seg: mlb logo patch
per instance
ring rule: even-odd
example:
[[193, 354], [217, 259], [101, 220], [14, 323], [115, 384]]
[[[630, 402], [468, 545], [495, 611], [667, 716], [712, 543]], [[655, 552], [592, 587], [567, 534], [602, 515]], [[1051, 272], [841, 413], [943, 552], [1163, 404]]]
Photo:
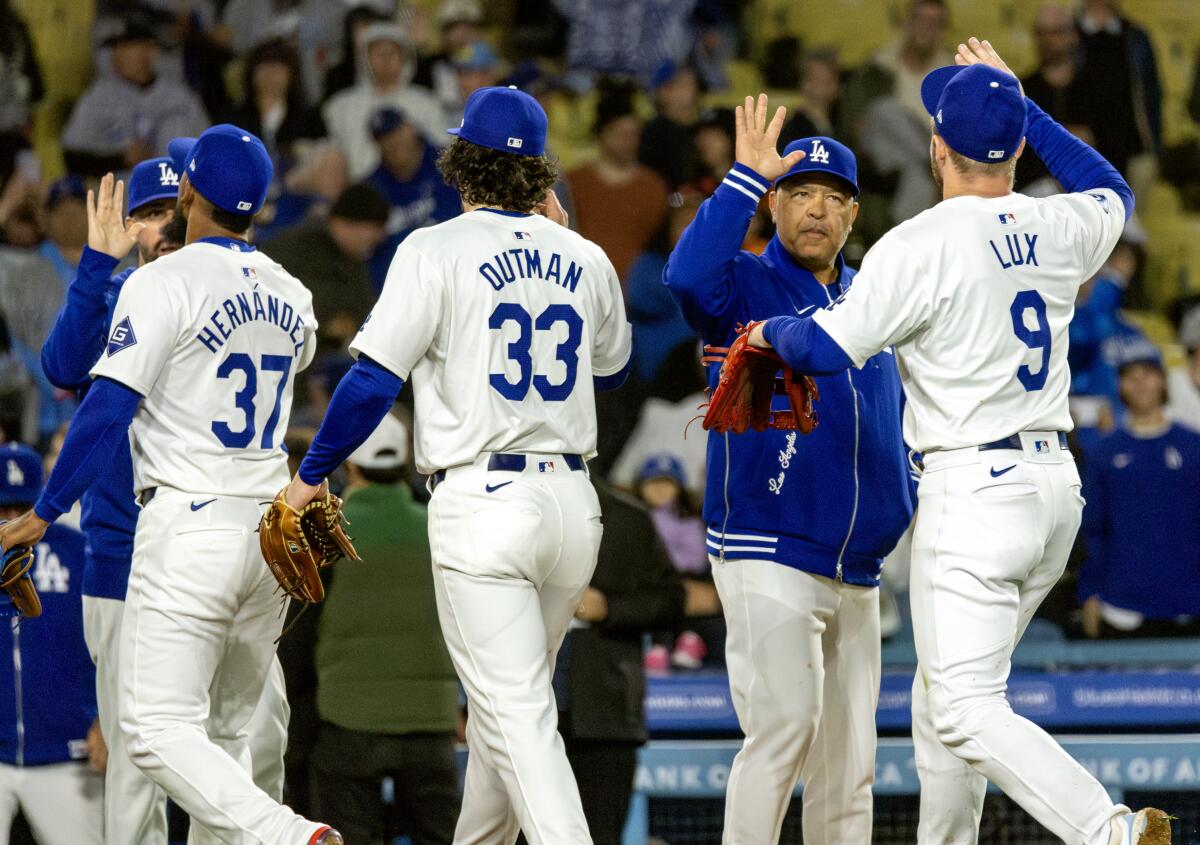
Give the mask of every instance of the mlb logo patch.
[[518, 232], [513, 233], [515, 239], [521, 241], [531, 241], [532, 237], [531, 233], [527, 232]]
[[1046, 440], [1039, 440], [1034, 442], [1034, 450], [1035, 454], [1048, 454], [1050, 451], [1050, 443]]
[[523, 139], [514, 137], [509, 137], [507, 140], [507, 146], [511, 148], [518, 149], [522, 148], [523, 144]]
[[257, 281], [257, 277], [256, 270], [251, 267], [242, 267], [242, 272], [245, 279], [252, 281]]
[[107, 346], [106, 353], [110, 357], [122, 350], [136, 344], [137, 340], [130, 320], [127, 316], [113, 329]]
[[1005, 150], [990, 150], [988, 153], [988, 158], [991, 160], [997, 160], [1005, 158]]
[[1016, 224], [1016, 218], [1014, 214], [1010, 213], [1001, 213], [998, 216], [1000, 224]]
[[538, 463], [538, 471], [542, 473], [551, 472], [555, 472], [555, 465], [553, 461], [543, 461]]

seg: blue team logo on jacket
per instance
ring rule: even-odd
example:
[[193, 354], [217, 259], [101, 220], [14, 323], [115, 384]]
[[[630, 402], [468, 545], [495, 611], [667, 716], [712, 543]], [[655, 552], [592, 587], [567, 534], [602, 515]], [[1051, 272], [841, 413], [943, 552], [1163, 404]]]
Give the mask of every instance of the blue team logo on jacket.
[[110, 357], [122, 350], [136, 344], [137, 340], [129, 317], [125, 317], [112, 331], [107, 347], [106, 354]]

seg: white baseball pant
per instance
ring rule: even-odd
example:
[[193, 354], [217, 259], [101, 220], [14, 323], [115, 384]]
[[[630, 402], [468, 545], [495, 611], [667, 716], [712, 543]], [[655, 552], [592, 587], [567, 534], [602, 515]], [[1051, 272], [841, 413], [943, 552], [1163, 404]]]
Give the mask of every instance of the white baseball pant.
[[0, 764], [0, 845], [9, 845], [11, 826], [19, 808], [24, 815], [37, 841], [43, 845], [66, 843], [73, 845], [101, 845], [106, 840], [103, 834], [103, 778], [89, 769], [85, 761], [77, 761], [51, 765], [23, 767]]
[[[473, 465], [451, 468], [434, 490], [429, 511], [429, 530], [437, 601], [443, 634], [469, 702], [467, 737], [469, 754], [462, 805], [454, 841], [458, 845], [511, 845], [521, 829], [530, 845], [587, 845], [591, 843], [576, 783], [557, 729], [557, 708], [551, 684], [555, 656], [595, 567], [602, 530], [598, 500], [585, 472], [568, 470], [561, 456], [529, 455], [524, 473], [488, 471], [486, 454]], [[552, 472], [538, 469], [553, 462]]]
[[130, 759], [192, 817], [194, 834], [237, 845], [304, 845], [321, 826], [296, 815], [254, 784], [247, 728], [266, 684], [282, 623], [275, 582], [262, 560], [256, 531], [263, 505], [255, 498], [219, 497], [198, 509], [190, 505], [212, 499], [161, 487], [139, 516], [120, 644], [120, 728]]
[[1005, 695], [1013, 650], [1041, 601], [1060, 577], [1080, 523], [1083, 505], [1077, 469], [1069, 452], [1059, 449], [1057, 434], [1024, 433], [1025, 450], [957, 449], [926, 454], [913, 542], [910, 593], [918, 666], [913, 699], [913, 734], [921, 791], [918, 842], [922, 845], [973, 845], [977, 840], [986, 781], [990, 780], [1041, 824], [1069, 845], [1108, 845], [1112, 820], [1129, 810], [1112, 802], [1101, 784], [1034, 723], [1014, 713]]
[[881, 681], [878, 589], [849, 585], [766, 560], [724, 561], [709, 557], [727, 623], [726, 659], [734, 707], [746, 739], [733, 764], [725, 796], [724, 845], [762, 845], [779, 841], [781, 827], [797, 782], [803, 779], [803, 837], [806, 845], [863, 845], [871, 840], [873, 813], [872, 793], [876, 748], [875, 710]]
[[[165, 843], [167, 838], [165, 793], [132, 763], [119, 734], [118, 681], [120, 634], [125, 601], [84, 595], [83, 602], [85, 640], [96, 669], [96, 693], [101, 731], [108, 748], [104, 795], [104, 820], [105, 842]], [[247, 727], [253, 763], [253, 778], [256, 784], [277, 801], [282, 800], [284, 777], [283, 759], [286, 748], [289, 711], [282, 668], [276, 658], [273, 663], [262, 697]]]

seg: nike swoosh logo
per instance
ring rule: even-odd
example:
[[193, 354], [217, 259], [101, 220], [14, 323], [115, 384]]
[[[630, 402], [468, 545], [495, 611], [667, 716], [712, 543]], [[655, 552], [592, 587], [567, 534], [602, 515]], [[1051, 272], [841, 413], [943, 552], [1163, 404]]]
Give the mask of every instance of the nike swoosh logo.
[[494, 485], [485, 485], [485, 491], [488, 493], [492, 493], [501, 488], [513, 483], [512, 481], [508, 481], [500, 484]]
[[215, 498], [204, 502], [198, 503], [192, 502], [190, 506], [192, 511], [195, 512], [218, 500]]
[[1008, 467], [998, 471], [994, 467], [990, 469], [990, 473], [993, 478], [1001, 476], [1010, 471], [1016, 467], [1015, 464]]

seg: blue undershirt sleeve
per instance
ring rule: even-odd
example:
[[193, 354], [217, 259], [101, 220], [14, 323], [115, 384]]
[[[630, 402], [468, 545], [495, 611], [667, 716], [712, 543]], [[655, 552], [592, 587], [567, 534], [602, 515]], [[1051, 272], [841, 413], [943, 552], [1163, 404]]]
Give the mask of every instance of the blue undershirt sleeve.
[[125, 438], [142, 396], [137, 391], [111, 379], [100, 377], [95, 380], [74, 417], [54, 468], [34, 508], [37, 515], [48, 522], [53, 522], [64, 513], [91, 487], [119, 447], [121, 439]]
[[68, 288], [65, 303], [58, 315], [54, 325], [41, 350], [42, 367], [49, 381], [57, 387], [71, 390], [83, 388], [90, 382], [89, 373], [102, 352], [107, 335], [107, 307], [104, 294], [105, 285], [119, 261], [108, 255], [85, 246], [75, 277]]
[[767, 320], [763, 328], [763, 335], [788, 365], [796, 372], [808, 375], [829, 375], [843, 371], [853, 366], [853, 361], [839, 345], [810, 317], [780, 317]]
[[370, 358], [361, 355], [336, 388], [321, 426], [298, 471], [299, 478], [307, 484], [318, 485], [367, 439], [391, 408], [404, 384], [403, 379]]
[[597, 391], [605, 391], [614, 390], [622, 386], [626, 381], [631, 370], [633, 360], [631, 355], [629, 360], [621, 370], [616, 373], [606, 376], [593, 376], [594, 389]]
[[1068, 194], [1105, 188], [1114, 191], [1121, 200], [1127, 221], [1134, 211], [1134, 196], [1127, 182], [1113, 166], [1092, 148], [1062, 127], [1031, 100], [1026, 97], [1027, 113], [1026, 140]]

